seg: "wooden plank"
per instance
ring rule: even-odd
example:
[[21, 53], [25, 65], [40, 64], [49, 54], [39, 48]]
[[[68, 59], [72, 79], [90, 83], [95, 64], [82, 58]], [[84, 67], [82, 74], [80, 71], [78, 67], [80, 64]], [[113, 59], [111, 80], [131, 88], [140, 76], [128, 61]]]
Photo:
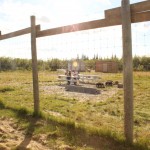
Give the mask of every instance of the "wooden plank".
[[133, 14], [131, 15], [131, 19], [132, 23], [144, 22], [149, 21], [150, 21], [150, 11], [145, 12]]
[[81, 23], [77, 24], [76, 24], [65, 26], [60, 27], [56, 28], [49, 29], [41, 31], [38, 31], [37, 33], [37, 37], [41, 37], [46, 36], [59, 34], [73, 32], [85, 30], [97, 28], [102, 27], [108, 26], [106, 20], [104, 19], [100, 20], [97, 20], [86, 22]]
[[149, 11], [150, 9], [150, 1], [148, 0], [149, 1], [138, 2], [140, 3], [131, 4], [131, 8], [130, 6], [131, 10], [131, 14], [134, 13], [140, 12]]
[[122, 23], [121, 17], [114, 17], [116, 18], [112, 18], [110, 19], [106, 18], [107, 24], [109, 26], [121, 25]]
[[[150, 21], [150, 11], [145, 11], [147, 12], [135, 13], [131, 14], [131, 22], [134, 23], [143, 22]], [[122, 23], [121, 18], [122, 18], [121, 14], [117, 14], [116, 16], [108, 17], [106, 19], [109, 25], [121, 25]]]
[[[132, 4], [130, 5], [131, 13], [132, 14], [139, 12], [150, 11], [150, 1], [143, 1], [145, 2], [135, 3], [137, 4]], [[118, 7], [116, 8], [105, 10], [105, 18], [108, 19], [106, 18], [110, 18], [114, 17], [112, 18], [121, 17], [121, 7]]]
[[[18, 36], [20, 36], [26, 34], [31, 33], [31, 27], [30, 27], [28, 28], [27, 28], [16, 31], [2, 35], [0, 36], [0, 40], [2, 40], [15, 37]], [[36, 25], [36, 29], [37, 31], [40, 30], [40, 25]]]
[[85, 30], [99, 28], [111, 26], [116, 25], [120, 25], [121, 23], [121, 19], [119, 18], [114, 18], [116, 19], [108, 20], [104, 19], [100, 20], [90, 21], [89, 22], [85, 22], [77, 24], [70, 25], [56, 28], [49, 29], [41, 31], [38, 31], [37, 33], [37, 37], [42, 37], [47, 36], [60, 34], [64, 33], [75, 32]]
[[111, 19], [113, 17], [114, 18], [119, 17], [117, 18], [121, 18], [121, 7], [117, 7], [117, 8], [105, 10], [105, 18], [107, 19]]

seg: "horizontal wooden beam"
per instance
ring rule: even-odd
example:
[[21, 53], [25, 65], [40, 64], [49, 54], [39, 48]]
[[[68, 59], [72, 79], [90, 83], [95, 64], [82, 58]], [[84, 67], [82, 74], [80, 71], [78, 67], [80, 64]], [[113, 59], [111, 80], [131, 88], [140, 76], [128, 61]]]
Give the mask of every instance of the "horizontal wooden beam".
[[85, 30], [97, 28], [109, 26], [108, 22], [104, 19], [100, 20], [97, 20], [86, 22], [81, 23], [77, 24], [70, 25], [56, 28], [48, 29], [47, 30], [39, 31], [37, 33], [37, 37], [41, 37], [45, 36], [54, 35], [65, 33], [80, 31]]
[[113, 17], [114, 18], [118, 17], [121, 18], [121, 7], [117, 7], [117, 8], [105, 10], [105, 18], [107, 19], [111, 19]]
[[150, 9], [150, 1], [148, 0], [146, 1], [145, 1], [133, 4], [130, 5], [131, 11], [131, 13], [135, 13], [140, 12], [149, 11]]
[[[16, 31], [2, 35], [0, 35], [0, 40], [2, 40], [15, 37], [20, 36], [26, 34], [31, 33], [31, 27], [27, 28]], [[40, 29], [40, 25], [36, 25], [36, 31], [39, 31]]]
[[108, 26], [112, 26], [121, 25], [122, 23], [121, 17], [117, 17], [110, 19], [111, 18], [107, 18], [105, 19], [108, 25]]
[[[143, 2], [137, 3], [135, 4], [131, 4], [130, 6], [131, 10], [131, 14], [137, 13], [141, 12], [150, 11], [150, 1], [145, 1]], [[114, 17], [112, 18], [121, 17], [121, 7], [118, 7], [116, 8], [105, 10], [105, 16], [106, 20], [107, 18], [112, 19], [110, 18]]]
[[132, 23], [136, 23], [141, 22], [150, 21], [150, 11], [145, 12], [133, 14], [131, 16], [131, 21]]
[[90, 29], [94, 29], [99, 28], [111, 26], [118, 25], [122, 24], [121, 23], [121, 18], [114, 18], [116, 19], [109, 20], [105, 19], [97, 20], [86, 22], [81, 23], [77, 24], [70, 25], [56, 28], [49, 29], [41, 31], [38, 31], [37, 33], [37, 37], [42, 37], [47, 36], [60, 34], [65, 33], [67, 33], [81, 31]]

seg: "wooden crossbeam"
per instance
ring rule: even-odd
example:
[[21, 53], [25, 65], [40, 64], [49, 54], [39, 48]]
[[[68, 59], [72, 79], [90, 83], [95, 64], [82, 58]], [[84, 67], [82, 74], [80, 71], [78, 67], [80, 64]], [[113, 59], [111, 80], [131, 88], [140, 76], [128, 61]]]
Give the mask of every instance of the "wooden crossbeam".
[[[131, 13], [132, 14], [140, 13], [141, 11], [141, 13], [146, 11], [150, 11], [150, 1], [143, 1], [145, 2], [135, 3], [137, 4], [132, 4], [130, 5]], [[105, 18], [110, 18], [108, 19], [119, 17], [121, 18], [121, 7], [118, 7], [116, 8], [105, 10]]]
[[115, 17], [120, 18], [121, 18], [121, 7], [117, 7], [117, 8], [105, 10], [105, 18], [108, 18], [109, 20], [113, 18], [117, 18]]
[[144, 23], [146, 21], [150, 21], [150, 11], [148, 11], [146, 12], [139, 13], [133, 14], [131, 16], [131, 22], [134, 23], [143, 22], [144, 19]]
[[[9, 33], [2, 35], [0, 35], [0, 40], [2, 40], [15, 37], [18, 36], [20, 36], [26, 34], [31, 33], [31, 27], [27, 28], [20, 30]], [[40, 29], [40, 25], [36, 25], [36, 31], [39, 31]]]
[[147, 11], [150, 11], [150, 1], [148, 0], [146, 1], [141, 2], [134, 4], [132, 4], [130, 5], [131, 13], [135, 13]]
[[86, 22], [81, 23], [77, 24], [70, 25], [56, 28], [49, 29], [37, 32], [37, 37], [41, 37], [46, 36], [59, 34], [73, 32], [85, 30], [97, 28], [101, 27], [105, 27], [108, 26], [107, 21], [104, 19], [100, 20], [98, 20]]
[[[140, 12], [131, 14], [131, 21], [132, 23], [136, 23], [141, 22], [150, 21], [150, 11], [146, 11], [144, 12]], [[106, 18], [107, 22], [108, 25], [109, 23], [109, 26], [117, 25], [121, 25], [122, 24], [121, 17], [122, 19], [120, 12], [119, 14], [115, 14], [117, 15], [110, 17], [112, 16], [110, 16]]]

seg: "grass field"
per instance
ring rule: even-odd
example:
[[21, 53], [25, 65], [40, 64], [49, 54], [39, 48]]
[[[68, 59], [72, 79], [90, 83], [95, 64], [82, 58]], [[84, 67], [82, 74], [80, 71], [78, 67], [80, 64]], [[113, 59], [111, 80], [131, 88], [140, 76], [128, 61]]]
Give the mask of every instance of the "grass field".
[[[48, 134], [47, 143], [50, 147], [54, 149], [54, 144], [57, 148], [58, 145], [65, 144], [72, 146], [72, 148], [77, 149], [121, 149], [146, 149], [150, 148], [150, 72], [135, 72], [134, 75], [134, 140], [135, 146], [128, 146], [124, 144], [124, 124], [123, 126], [124, 120], [123, 89], [118, 89], [115, 87], [107, 87], [104, 92], [106, 93], [112, 91], [116, 91], [110, 96], [101, 94], [97, 96], [92, 96], [88, 94], [87, 95], [83, 94], [83, 98], [86, 100], [82, 100], [82, 94], [75, 95], [71, 93], [67, 95], [65, 90], [65, 95], [60, 92], [57, 89], [53, 90], [58, 86], [57, 79], [57, 72], [52, 72], [44, 71], [39, 73], [40, 99], [40, 108], [42, 115], [43, 120], [45, 120], [44, 126], [37, 125], [33, 132], [37, 136], [42, 133]], [[16, 72], [0, 72], [0, 117], [4, 117], [18, 119], [20, 120], [20, 126], [23, 126], [26, 131], [33, 131], [33, 129], [28, 128], [32, 125], [29, 118], [30, 114], [32, 114], [33, 110], [32, 76], [31, 72], [25, 71]], [[100, 76], [102, 81], [110, 80], [122, 82], [122, 74], [111, 74], [95, 73]], [[40, 122], [42, 120], [40, 117]], [[60, 88], [63, 90], [63, 87]], [[89, 97], [89, 99], [85, 98]]]

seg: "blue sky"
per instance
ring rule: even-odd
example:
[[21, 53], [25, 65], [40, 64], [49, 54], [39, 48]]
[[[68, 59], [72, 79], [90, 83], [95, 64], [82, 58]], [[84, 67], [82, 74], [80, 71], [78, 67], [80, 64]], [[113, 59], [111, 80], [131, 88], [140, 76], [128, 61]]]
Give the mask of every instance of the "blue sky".
[[[121, 0], [0, 0], [0, 29], [2, 34], [14, 31], [20, 29], [25, 28], [30, 26], [30, 16], [35, 14], [37, 24], [40, 24], [42, 29], [44, 29], [59, 26], [96, 19], [102, 19], [104, 16], [104, 10], [122, 6], [121, 5]], [[93, 30], [78, 33], [49, 37], [38, 39], [38, 57], [40, 58], [47, 59], [53, 57], [58, 57], [62, 58], [65, 57], [69, 58], [76, 57], [77, 54], [81, 55], [83, 54], [91, 56], [97, 53], [103, 57], [110, 57], [112, 54], [121, 57], [122, 53], [120, 49], [121, 49], [121, 27], [112, 27], [114, 28]], [[30, 57], [30, 36], [26, 34], [26, 36], [0, 41], [0, 56], [21, 57]], [[147, 23], [134, 25], [133, 34], [134, 40], [133, 40], [135, 46], [133, 52], [138, 55], [150, 55], [149, 46], [146, 42], [150, 37], [150, 22]], [[141, 2], [143, 0], [130, 0], [130, 4], [131, 3]], [[113, 36], [111, 35], [115, 35], [114, 38], [108, 38]], [[140, 44], [135, 44], [137, 42]], [[102, 45], [105, 43], [105, 46]], [[105, 37], [104, 39], [101, 37]]]

